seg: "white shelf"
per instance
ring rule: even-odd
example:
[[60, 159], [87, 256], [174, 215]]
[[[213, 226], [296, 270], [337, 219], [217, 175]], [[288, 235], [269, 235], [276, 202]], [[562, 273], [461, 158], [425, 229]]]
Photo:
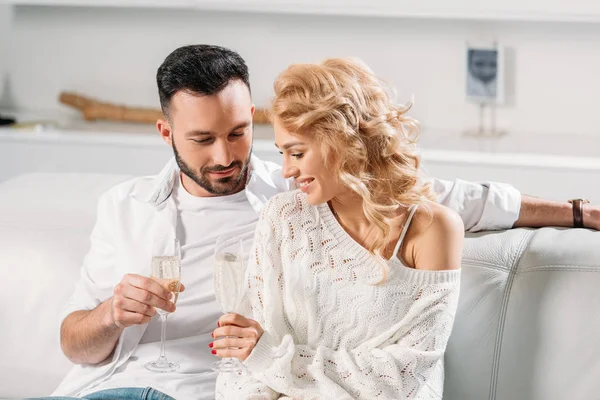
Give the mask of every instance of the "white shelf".
[[[120, 146], [128, 146], [165, 147], [166, 145], [155, 130], [150, 127], [142, 125], [138, 128], [115, 123], [111, 128], [110, 124], [98, 125], [93, 123], [88, 126], [81, 124], [77, 126], [72, 126], [67, 128], [59, 127], [48, 127], [40, 126], [28, 128], [22, 128], [0, 127], [0, 141], [55, 143], [67, 143], [102, 144]], [[258, 146], [261, 150], [270, 151], [277, 153], [271, 133], [270, 127], [256, 125], [254, 129], [254, 146]]]
[[433, 163], [455, 165], [496, 166], [513, 168], [518, 170], [529, 169], [541, 169], [551, 171], [557, 170], [562, 171], [592, 171], [600, 173], [600, 159], [591, 157], [560, 156], [543, 154], [527, 153], [487, 153], [471, 151], [463, 151], [436, 149], [427, 149], [421, 151], [422, 160], [426, 164], [430, 162]]
[[66, 6], [89, 7], [123, 7], [134, 8], [138, 7], [143, 8], [179, 8], [190, 9], [196, 7], [196, 0], [8, 0], [8, 3], [17, 6]]
[[556, 1], [528, 0], [513, 0], [480, 2], [475, 0], [456, 0], [452, 1], [434, 0], [423, 2], [411, 0], [241, 0], [4, 0], [16, 6], [54, 6], [156, 8], [190, 9], [219, 11], [317, 15], [361, 16], [436, 19], [473, 20], [525, 21], [556, 22], [582, 22], [595, 23], [600, 22], [600, 2], [590, 0]]

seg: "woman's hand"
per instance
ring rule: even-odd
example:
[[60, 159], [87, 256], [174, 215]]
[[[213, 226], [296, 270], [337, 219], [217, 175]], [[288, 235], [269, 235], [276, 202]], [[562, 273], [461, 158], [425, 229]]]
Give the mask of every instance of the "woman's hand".
[[264, 332], [259, 323], [236, 313], [229, 313], [221, 317], [218, 322], [219, 327], [213, 331], [213, 337], [218, 339], [208, 345], [212, 348], [212, 354], [221, 357], [230, 357], [237, 358], [242, 361], [246, 360], [254, 348]]

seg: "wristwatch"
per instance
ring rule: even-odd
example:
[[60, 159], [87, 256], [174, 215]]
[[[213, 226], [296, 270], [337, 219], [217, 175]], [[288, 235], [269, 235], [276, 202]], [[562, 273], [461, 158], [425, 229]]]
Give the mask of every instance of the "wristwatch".
[[577, 199], [571, 199], [567, 201], [572, 204], [573, 212], [573, 224], [575, 228], [584, 228], [583, 213], [583, 205], [589, 203], [588, 199], [579, 198]]

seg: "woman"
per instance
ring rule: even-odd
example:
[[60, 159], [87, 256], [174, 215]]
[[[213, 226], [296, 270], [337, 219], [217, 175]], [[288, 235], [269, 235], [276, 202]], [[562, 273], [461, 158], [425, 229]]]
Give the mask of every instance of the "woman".
[[443, 383], [443, 356], [453, 323], [459, 292], [461, 254], [464, 231], [461, 219], [455, 212], [435, 203], [429, 187], [420, 183], [418, 171], [419, 161], [411, 138], [418, 131], [416, 121], [404, 115], [408, 108], [394, 105], [384, 87], [368, 67], [359, 61], [350, 59], [330, 59], [318, 65], [293, 65], [283, 72], [274, 83], [275, 95], [271, 110], [277, 146], [283, 155], [283, 174], [294, 179], [299, 189], [273, 197], [262, 212], [248, 269], [248, 294], [253, 322], [236, 315], [224, 316], [213, 336], [234, 335], [235, 339], [218, 339], [212, 345], [214, 355], [240, 357], [247, 370], [240, 374], [221, 374], [217, 386], [219, 396], [226, 399], [291, 397], [295, 398], [362, 399], [441, 398]]

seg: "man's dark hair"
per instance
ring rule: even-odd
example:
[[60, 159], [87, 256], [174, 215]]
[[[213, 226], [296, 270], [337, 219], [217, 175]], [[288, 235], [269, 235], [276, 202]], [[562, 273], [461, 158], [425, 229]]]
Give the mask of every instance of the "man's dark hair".
[[157, 83], [162, 112], [168, 117], [168, 111], [171, 99], [175, 93], [181, 90], [200, 95], [210, 95], [220, 92], [233, 80], [240, 80], [250, 89], [248, 68], [242, 57], [237, 53], [226, 48], [212, 45], [190, 45], [178, 48], [168, 55], [157, 71]]

